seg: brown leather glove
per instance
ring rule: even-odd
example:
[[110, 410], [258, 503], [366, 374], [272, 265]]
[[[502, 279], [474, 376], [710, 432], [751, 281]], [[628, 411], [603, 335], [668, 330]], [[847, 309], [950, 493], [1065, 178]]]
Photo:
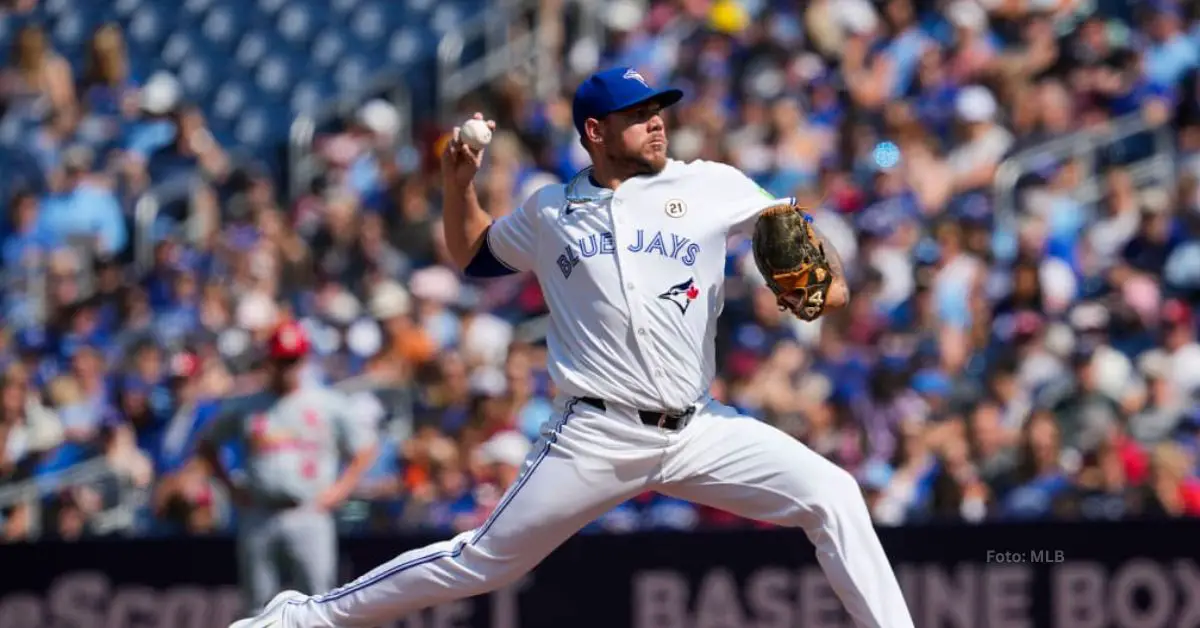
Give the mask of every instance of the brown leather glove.
[[780, 204], [763, 209], [756, 223], [753, 236], [753, 255], [758, 268], [776, 297], [781, 309], [790, 311], [804, 321], [815, 321], [824, 311], [827, 297], [832, 285], [834, 277], [821, 240], [811, 226], [812, 219], [795, 204]]

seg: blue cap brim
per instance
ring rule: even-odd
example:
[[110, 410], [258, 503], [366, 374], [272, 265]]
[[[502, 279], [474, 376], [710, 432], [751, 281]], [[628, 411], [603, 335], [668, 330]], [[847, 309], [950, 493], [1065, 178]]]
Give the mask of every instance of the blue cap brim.
[[675, 88], [669, 88], [654, 93], [626, 104], [614, 110], [614, 112], [629, 109], [650, 102], [655, 102], [664, 108], [678, 103], [683, 97], [683, 91]]

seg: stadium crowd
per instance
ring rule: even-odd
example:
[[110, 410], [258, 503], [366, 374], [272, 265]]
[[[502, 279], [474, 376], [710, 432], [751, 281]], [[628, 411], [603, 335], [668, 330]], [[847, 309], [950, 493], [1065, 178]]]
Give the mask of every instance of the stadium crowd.
[[[563, 180], [586, 164], [569, 116], [573, 82], [597, 65], [632, 65], [653, 81], [681, 85], [689, 96], [668, 114], [675, 158], [727, 160], [777, 195], [805, 198], [852, 271], [851, 308], [810, 326], [779, 312], [741, 242], [731, 242], [714, 396], [783, 429], [858, 475], [878, 523], [1200, 516], [1200, 239], [1200, 22], [1191, 17], [1196, 3], [1058, 0], [665, 0], [604, 2], [604, 45], [558, 38], [547, 51], [562, 77], [562, 94], [536, 101], [520, 75], [506, 76], [463, 102], [459, 118], [480, 109], [499, 124], [478, 184], [489, 212], [504, 215], [542, 184]], [[423, 123], [410, 146], [395, 106], [369, 101], [339, 130], [318, 138], [321, 176], [303, 195], [290, 199], [278, 170], [233, 156], [238, 146], [209, 130], [204, 108], [183, 99], [175, 76], [131, 61], [119, 25], [96, 30], [81, 64], [60, 57], [33, 16], [38, 0], [9, 2], [0, 81], [0, 150], [26, 158], [4, 163], [0, 345], [0, 486], [27, 488], [0, 505], [0, 537], [213, 533], [235, 524], [230, 506], [191, 447], [223, 398], [256, 387], [257, 350], [281, 319], [301, 320], [313, 338], [313, 385], [343, 385], [358, 417], [378, 428], [383, 452], [341, 517], [348, 530], [467, 530], [480, 522], [514, 478], [556, 394], [546, 375], [540, 289], [529, 275], [476, 284], [452, 271], [440, 236], [437, 157], [447, 129]], [[993, 188], [1001, 161], [1018, 152], [1139, 115], [1151, 131], [1103, 145], [1088, 160], [1051, 152], [1019, 180], [1015, 219], [1006, 221]], [[599, 518], [588, 530], [601, 532], [755, 525], [719, 512], [648, 493]], [[186, 192], [148, 228], [134, 219], [140, 194], [173, 186]], [[1135, 166], [1155, 151], [1149, 137], [1164, 127], [1175, 155], [1165, 176], [1147, 177]], [[104, 472], [66, 481], [81, 464], [99, 464]], [[1100, 186], [1095, 203], [1077, 193], [1089, 181]]]

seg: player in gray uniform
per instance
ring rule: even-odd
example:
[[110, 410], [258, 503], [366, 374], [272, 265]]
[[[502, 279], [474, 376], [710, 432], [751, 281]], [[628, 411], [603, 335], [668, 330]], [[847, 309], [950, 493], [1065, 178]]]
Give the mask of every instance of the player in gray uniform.
[[[228, 489], [238, 510], [237, 550], [241, 584], [248, 609], [261, 609], [289, 578], [297, 589], [313, 592], [328, 590], [336, 583], [337, 541], [333, 512], [346, 499], [375, 458], [375, 435], [346, 416], [347, 403], [342, 395], [328, 388], [301, 385], [298, 374], [310, 344], [302, 327], [286, 322], [275, 331], [268, 344], [268, 389], [227, 401], [201, 437], [197, 452], [208, 461], [219, 481]], [[234, 479], [218, 458], [219, 445], [232, 441], [242, 442], [246, 464], [244, 478]], [[339, 475], [343, 455], [350, 461]]]

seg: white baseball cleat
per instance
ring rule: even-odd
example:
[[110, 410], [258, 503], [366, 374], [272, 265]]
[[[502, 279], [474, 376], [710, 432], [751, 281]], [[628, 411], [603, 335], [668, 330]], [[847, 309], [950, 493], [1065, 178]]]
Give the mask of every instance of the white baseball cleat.
[[307, 599], [307, 596], [297, 591], [284, 591], [275, 596], [258, 616], [240, 620], [233, 623], [229, 628], [283, 628], [283, 610], [289, 600]]

